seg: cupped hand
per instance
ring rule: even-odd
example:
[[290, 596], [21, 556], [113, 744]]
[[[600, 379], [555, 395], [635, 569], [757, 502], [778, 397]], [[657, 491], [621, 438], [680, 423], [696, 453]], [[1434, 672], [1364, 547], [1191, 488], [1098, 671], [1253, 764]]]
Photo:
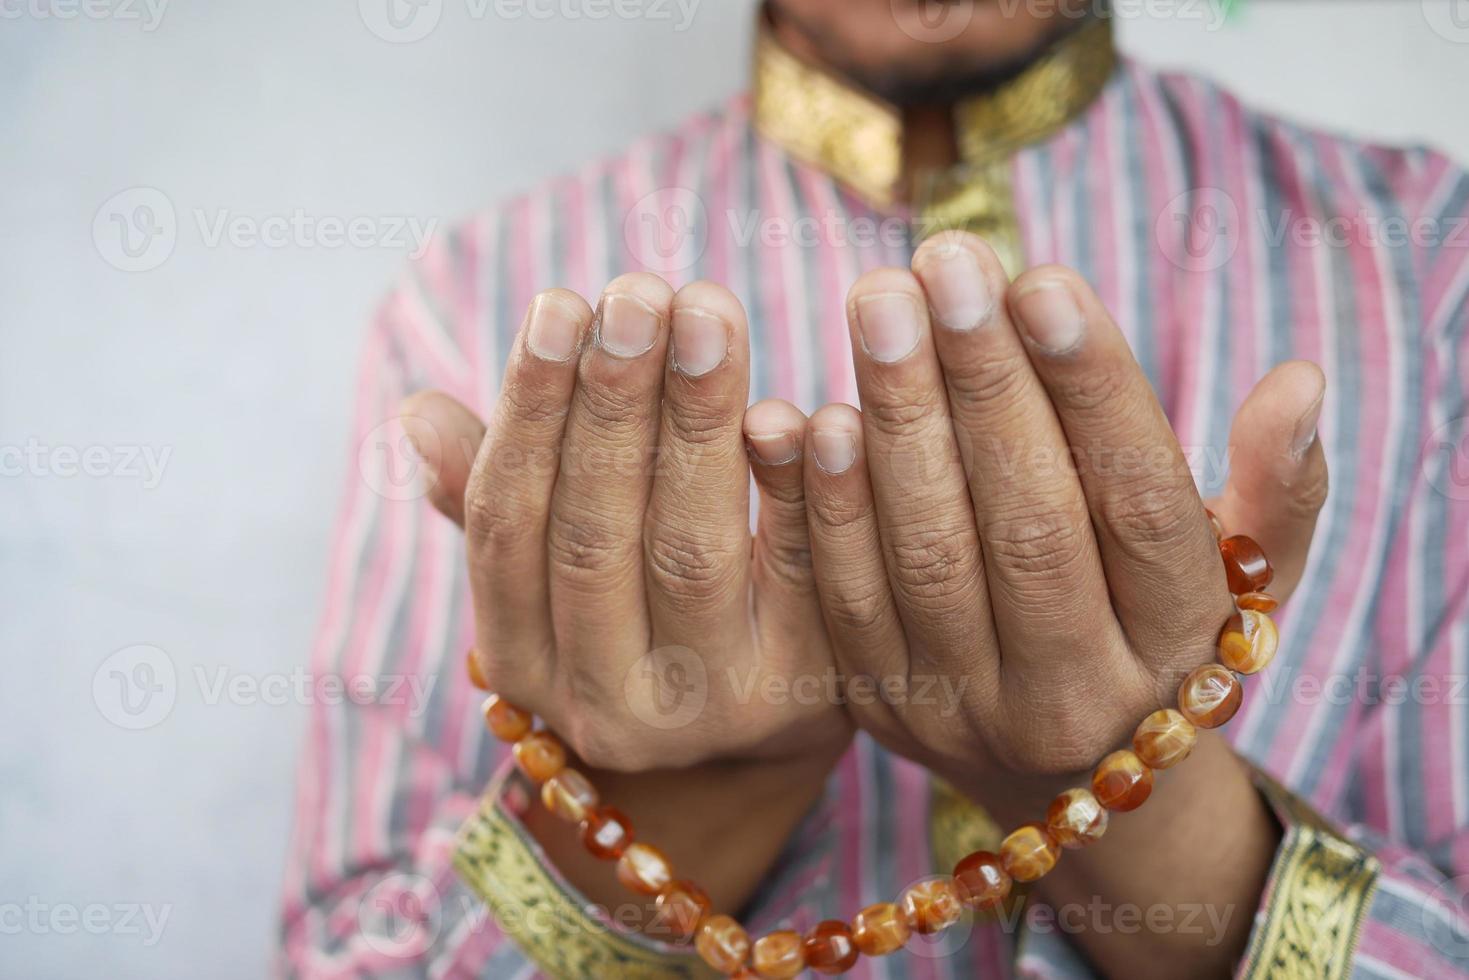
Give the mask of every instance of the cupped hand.
[[[572, 291], [552, 290], [536, 297], [519, 332], [487, 430], [465, 407], [439, 392], [416, 395], [404, 407], [404, 424], [437, 474], [431, 499], [465, 527], [480, 667], [492, 690], [543, 717], [588, 767], [619, 772], [669, 770], [722, 760], [779, 760], [820, 756], [828, 766], [851, 736], [851, 722], [832, 698], [768, 697], [770, 690], [787, 691], [794, 678], [832, 673], [832, 655], [820, 617], [809, 553], [801, 465], [804, 415], [785, 403], [768, 403], [746, 418], [749, 381], [748, 329], [740, 302], [724, 288], [701, 281], [676, 291], [656, 276], [632, 273], [610, 282], [594, 309]], [[759, 527], [752, 541], [749, 522], [749, 482], [752, 469], [762, 495]], [[444, 447], [478, 445], [472, 464]]]
[[[1039, 799], [1128, 740], [1142, 716], [1175, 703], [1178, 684], [1190, 670], [1215, 658], [1216, 637], [1232, 609], [1221, 557], [1184, 453], [1120, 330], [1080, 275], [1059, 266], [1036, 268], [1010, 283], [989, 246], [969, 234], [945, 234], [922, 245], [909, 270], [885, 269], [866, 274], [851, 291], [848, 312], [862, 411], [832, 404], [809, 419], [806, 497], [818, 587], [841, 674], [899, 679], [887, 696], [851, 705], [856, 721], [894, 751], [924, 763], [987, 803], [1025, 798], [1030, 785]], [[1273, 370], [1244, 402], [1234, 422], [1227, 489], [1214, 506], [1227, 529], [1259, 540], [1276, 567], [1274, 594], [1285, 598], [1299, 579], [1326, 487], [1326, 464], [1314, 431], [1325, 382], [1316, 366], [1294, 361]]]

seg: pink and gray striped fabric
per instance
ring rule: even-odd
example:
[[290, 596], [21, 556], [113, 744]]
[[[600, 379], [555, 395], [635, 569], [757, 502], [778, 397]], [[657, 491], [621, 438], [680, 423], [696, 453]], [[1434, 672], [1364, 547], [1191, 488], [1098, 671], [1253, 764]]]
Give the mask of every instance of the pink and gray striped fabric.
[[[1469, 888], [1469, 457], [1466, 444], [1469, 302], [1469, 176], [1432, 151], [1365, 146], [1258, 115], [1198, 78], [1158, 75], [1124, 61], [1097, 101], [1071, 126], [1013, 159], [1013, 182], [1027, 261], [1073, 265], [1093, 283], [1125, 329], [1208, 493], [1222, 486], [1229, 418], [1252, 384], [1275, 362], [1301, 356], [1321, 363], [1330, 383], [1320, 428], [1334, 477], [1305, 582], [1282, 616], [1282, 659], [1250, 687], [1245, 710], [1229, 730], [1239, 749], [1375, 851], [1384, 866], [1353, 965], [1359, 976], [1469, 976], [1469, 934], [1451, 913]], [[890, 232], [902, 215], [876, 213], [827, 176], [755, 136], [746, 98], [473, 218], [439, 240], [387, 300], [367, 339], [353, 448], [390, 429], [399, 399], [418, 388], [443, 388], [487, 414], [521, 313], [536, 290], [561, 284], [593, 298], [616, 273], [646, 267], [676, 282], [705, 277], [730, 285], [751, 312], [755, 395], [786, 397], [808, 411], [830, 400], [854, 401], [843, 294], [864, 269], [908, 263], [912, 242]], [[520, 977], [536, 972], [454, 876], [451, 839], [505, 753], [485, 735], [461, 662], [473, 633], [461, 535], [419, 499], [398, 499], [390, 461], [365, 452], [349, 472], [312, 671], [433, 680], [428, 705], [315, 706], [300, 776], [281, 942], [289, 974]], [[891, 894], [930, 871], [927, 774], [860, 738], [832, 776], [827, 795], [754, 903], [753, 923], [807, 926]], [[927, 955], [862, 961], [853, 976], [926, 978], [1086, 973], [1064, 941], [1030, 942], [987, 926]], [[676, 248], [643, 239], [639, 213], [673, 194], [695, 221]], [[373, 933], [364, 905], [412, 907], [433, 904], [413, 946]], [[803, 226], [816, 238], [764, 233]]]

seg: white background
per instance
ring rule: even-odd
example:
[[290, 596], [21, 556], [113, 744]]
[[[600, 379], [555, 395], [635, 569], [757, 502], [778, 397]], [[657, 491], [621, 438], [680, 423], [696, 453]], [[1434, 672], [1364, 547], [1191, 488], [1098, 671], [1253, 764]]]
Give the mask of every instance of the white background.
[[[0, 464], [0, 846], [0, 976], [257, 977], [268, 970], [303, 704], [209, 703], [196, 678], [284, 676], [304, 662], [320, 595], [331, 512], [352, 458], [345, 434], [352, 376], [366, 315], [404, 257], [404, 248], [208, 244], [195, 219], [401, 215], [442, 222], [716, 102], [744, 84], [751, 3], [699, 0], [685, 31], [676, 4], [645, 0], [643, 9], [672, 15], [629, 20], [499, 15], [473, 0], [425, 0], [441, 20], [417, 43], [388, 43], [368, 30], [386, 0], [172, 0], [156, 23], [141, 0], [87, 0], [104, 18], [79, 13], [79, 0], [0, 0]], [[1152, 0], [1153, 16], [1124, 20], [1123, 45], [1144, 59], [1217, 75], [1255, 102], [1336, 128], [1390, 140], [1430, 140], [1469, 160], [1469, 2], [1460, 1], [1458, 28], [1446, 0], [1253, 0], [1230, 26], [1211, 30], [1204, 0]], [[128, 274], [109, 265], [106, 214], [99, 250], [93, 216], [115, 194], [140, 185], [161, 191], [179, 215], [175, 251], [158, 269]], [[177, 673], [173, 710], [150, 729], [128, 732], [108, 719], [110, 654], [139, 643], [158, 647]], [[129, 446], [170, 454], [156, 487], [143, 474], [67, 475], [65, 459], [17, 463], [13, 450], [99, 447], [117, 465]], [[169, 916], [157, 943], [121, 922], [127, 905]], [[599, 0], [532, 0], [512, 9], [590, 13]], [[104, 905], [113, 926], [93, 935], [66, 915]]]

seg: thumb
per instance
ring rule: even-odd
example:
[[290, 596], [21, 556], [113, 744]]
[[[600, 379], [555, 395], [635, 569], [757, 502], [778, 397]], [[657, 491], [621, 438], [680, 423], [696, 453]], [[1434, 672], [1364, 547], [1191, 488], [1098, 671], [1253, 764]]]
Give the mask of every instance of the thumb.
[[400, 419], [405, 433], [423, 461], [427, 496], [435, 508], [462, 528], [464, 524], [464, 498], [474, 460], [485, 433], [485, 424], [468, 408], [447, 394], [437, 391], [423, 391], [409, 396], [399, 405]]
[[1305, 361], [1290, 361], [1273, 368], [1251, 391], [1234, 418], [1230, 436], [1230, 473], [1222, 496], [1208, 503], [1223, 525], [1225, 534], [1246, 534], [1261, 545], [1276, 571], [1271, 590], [1282, 602], [1293, 592], [1303, 572], [1317, 519], [1328, 493], [1327, 461], [1316, 431], [1326, 387], [1325, 377], [1318, 365]]

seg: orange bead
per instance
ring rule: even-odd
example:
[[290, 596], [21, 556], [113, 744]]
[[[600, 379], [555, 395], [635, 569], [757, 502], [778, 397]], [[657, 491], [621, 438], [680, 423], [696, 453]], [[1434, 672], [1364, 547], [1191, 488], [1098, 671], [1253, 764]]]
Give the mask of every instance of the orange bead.
[[729, 915], [717, 914], [704, 919], [697, 931], [695, 938], [695, 948], [704, 961], [715, 970], [724, 973], [732, 973], [740, 968], [749, 955], [751, 945], [747, 932]]
[[635, 836], [631, 823], [622, 812], [611, 806], [603, 806], [590, 811], [580, 824], [580, 836], [585, 849], [596, 858], [603, 860], [614, 860], [620, 857]]
[[707, 893], [695, 883], [683, 879], [666, 884], [658, 894], [655, 904], [654, 927], [677, 942], [685, 942], [692, 937], [712, 905]]
[[1265, 590], [1273, 578], [1273, 569], [1260, 546], [1252, 539], [1243, 535], [1234, 535], [1223, 539], [1219, 544], [1225, 567], [1230, 592], [1235, 595]]
[[999, 856], [989, 851], [977, 851], [967, 856], [956, 865], [953, 874], [961, 902], [974, 911], [991, 911], [999, 909], [1011, 892], [1012, 879], [1004, 869]]
[[1272, 612], [1279, 607], [1279, 602], [1275, 597], [1263, 592], [1247, 592], [1236, 597], [1235, 603], [1240, 610], [1248, 609], [1265, 613]]
[[1225, 535], [1222, 523], [1213, 511], [1205, 507], [1205, 512], [1208, 519], [1217, 542], [1222, 541]]
[[752, 950], [751, 965], [758, 976], [772, 980], [788, 980], [797, 976], [805, 967], [802, 950], [803, 940], [799, 933], [788, 930], [781, 930], [762, 937], [754, 943]]
[[476, 649], [471, 648], [467, 651], [466, 658], [467, 672], [473, 686], [481, 690], [489, 691], [490, 686], [483, 672]]
[[1108, 812], [1090, 791], [1080, 788], [1073, 788], [1066, 791], [1056, 797], [1049, 806], [1046, 817], [1046, 828], [1061, 846], [1068, 849], [1078, 849], [1102, 837], [1108, 825]]
[[852, 932], [846, 923], [838, 920], [826, 920], [819, 923], [809, 931], [803, 941], [803, 954], [806, 964], [814, 971], [824, 974], [839, 974], [851, 969], [858, 962], [859, 952], [854, 941]]
[[514, 744], [513, 751], [518, 766], [529, 778], [538, 783], [542, 783], [562, 770], [566, 763], [566, 753], [559, 740], [547, 731], [528, 733]]
[[1168, 768], [1186, 759], [1193, 749], [1197, 736], [1197, 728], [1178, 711], [1173, 709], [1161, 709], [1146, 716], [1139, 725], [1133, 737], [1133, 751], [1148, 768], [1156, 770]]
[[1153, 784], [1152, 770], [1132, 751], [1123, 749], [1113, 752], [1101, 760], [1092, 776], [1092, 792], [1101, 805], [1112, 811], [1131, 811], [1142, 805], [1150, 795]]
[[911, 929], [898, 906], [892, 903], [878, 903], [864, 908], [854, 917], [852, 925], [854, 942], [862, 954], [871, 957], [887, 955], [903, 947], [911, 937]]
[[1230, 670], [1217, 664], [1206, 664], [1191, 672], [1182, 683], [1179, 693], [1179, 708], [1182, 714], [1197, 727], [1209, 729], [1217, 728], [1229, 721], [1238, 710], [1242, 702], [1243, 690], [1238, 680]]
[[547, 809], [555, 815], [571, 823], [580, 823], [599, 802], [599, 795], [587, 778], [578, 771], [567, 767], [548, 779], [542, 786], [542, 800]]
[[907, 923], [913, 931], [927, 935], [939, 932], [956, 922], [962, 913], [963, 907], [954, 880], [947, 876], [938, 876], [917, 881], [902, 892], [898, 904]]
[[636, 841], [627, 846], [616, 865], [616, 877], [628, 890], [647, 895], [656, 895], [673, 880], [672, 866], [662, 852], [652, 845]]
[[1253, 674], [1265, 668], [1274, 658], [1278, 649], [1279, 637], [1277, 627], [1271, 618], [1265, 613], [1249, 609], [1243, 609], [1230, 618], [1220, 635], [1219, 644], [1219, 659], [1224, 666], [1243, 674]]
[[1000, 853], [1003, 868], [1014, 880], [1025, 882], [1036, 880], [1048, 873], [1055, 865], [1059, 857], [1059, 848], [1056, 841], [1045, 827], [1037, 823], [1029, 823], [1019, 827], [1003, 840]]
[[489, 730], [499, 739], [506, 742], [516, 742], [530, 731], [533, 719], [531, 714], [511, 704], [496, 694], [490, 694], [483, 703], [482, 710]]

